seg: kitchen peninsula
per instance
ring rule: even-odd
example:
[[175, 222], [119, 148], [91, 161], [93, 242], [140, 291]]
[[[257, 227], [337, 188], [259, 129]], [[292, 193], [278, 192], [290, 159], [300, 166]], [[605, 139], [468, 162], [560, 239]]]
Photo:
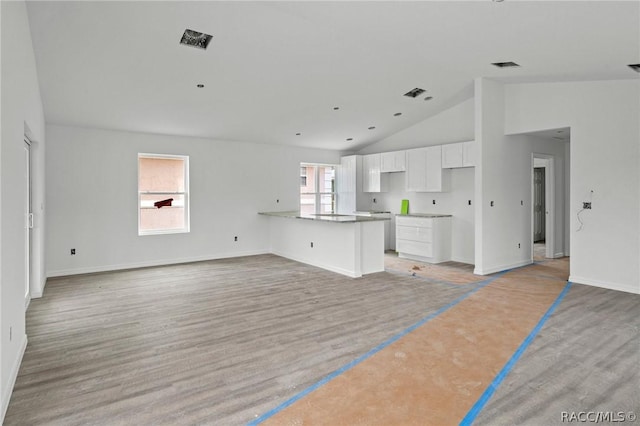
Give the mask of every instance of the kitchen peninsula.
[[296, 210], [286, 212], [260, 212], [261, 215], [268, 216], [270, 231], [270, 251], [274, 254], [352, 277], [359, 277], [366, 274], [384, 271], [384, 221], [390, 219], [372, 216], [329, 214], [320, 214], [302, 215]]

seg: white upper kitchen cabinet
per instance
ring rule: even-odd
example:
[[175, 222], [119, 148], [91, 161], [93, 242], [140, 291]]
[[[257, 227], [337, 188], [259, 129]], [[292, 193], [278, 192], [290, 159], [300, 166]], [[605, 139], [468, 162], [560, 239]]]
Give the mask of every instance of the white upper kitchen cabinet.
[[455, 168], [462, 167], [463, 161], [463, 148], [462, 143], [454, 143], [452, 144], [442, 145], [442, 168]]
[[390, 152], [381, 153], [381, 173], [392, 172], [402, 172], [406, 170], [405, 162], [406, 156], [406, 151], [396, 151]]
[[475, 141], [465, 142], [443, 145], [442, 146], [442, 168], [450, 168], [471, 167], [475, 166]]
[[476, 145], [475, 141], [471, 141], [462, 143], [463, 149], [463, 162], [462, 167], [474, 167], [476, 164]]
[[384, 192], [388, 191], [388, 174], [381, 174], [381, 154], [375, 154], [365, 155], [362, 157], [363, 161], [363, 192]]
[[442, 192], [448, 190], [448, 176], [442, 169], [442, 146], [432, 146], [430, 147], [413, 149], [406, 151], [406, 190], [414, 192]]
[[417, 149], [406, 150], [406, 173], [405, 177], [406, 181], [406, 190], [411, 192], [424, 191], [426, 187], [426, 167], [427, 163], [426, 156], [426, 148], [417, 148]]
[[360, 204], [363, 204], [361, 198], [365, 198], [362, 192], [362, 156], [358, 155], [342, 156], [340, 164], [337, 169], [336, 178], [337, 206], [337, 214], [352, 214], [361, 208]]

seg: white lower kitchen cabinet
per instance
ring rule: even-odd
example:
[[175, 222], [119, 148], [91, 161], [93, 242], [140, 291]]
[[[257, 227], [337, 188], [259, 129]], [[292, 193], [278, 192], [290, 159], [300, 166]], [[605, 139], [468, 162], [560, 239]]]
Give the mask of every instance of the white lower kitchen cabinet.
[[424, 214], [412, 214], [410, 215], [396, 215], [396, 250], [400, 258], [404, 258], [431, 263], [438, 263], [451, 260], [451, 215]]

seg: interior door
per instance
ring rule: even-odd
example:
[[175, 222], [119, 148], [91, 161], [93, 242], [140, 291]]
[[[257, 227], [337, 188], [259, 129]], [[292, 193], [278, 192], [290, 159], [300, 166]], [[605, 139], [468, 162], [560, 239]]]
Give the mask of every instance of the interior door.
[[31, 234], [31, 230], [33, 227], [33, 217], [31, 203], [32, 205], [30, 167], [30, 145], [29, 141], [25, 139], [24, 144], [24, 176], [23, 180], [24, 202], [24, 212], [25, 224], [24, 228], [25, 254], [25, 281], [24, 286], [25, 298], [28, 299], [30, 292], [30, 282]]
[[533, 236], [534, 242], [540, 242], [545, 240], [545, 183], [545, 167], [534, 167], [534, 202], [533, 209], [534, 221], [534, 234]]

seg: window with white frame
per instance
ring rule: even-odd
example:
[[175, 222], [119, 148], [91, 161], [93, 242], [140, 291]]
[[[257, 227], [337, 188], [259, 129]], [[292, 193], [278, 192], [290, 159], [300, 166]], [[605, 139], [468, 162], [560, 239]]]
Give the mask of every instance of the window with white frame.
[[146, 235], [189, 232], [189, 157], [180, 155], [146, 154], [138, 154], [138, 235]]
[[335, 184], [336, 166], [332, 165], [301, 163], [301, 169], [300, 174], [301, 178], [300, 187], [300, 214], [331, 214], [336, 212], [336, 199]]

